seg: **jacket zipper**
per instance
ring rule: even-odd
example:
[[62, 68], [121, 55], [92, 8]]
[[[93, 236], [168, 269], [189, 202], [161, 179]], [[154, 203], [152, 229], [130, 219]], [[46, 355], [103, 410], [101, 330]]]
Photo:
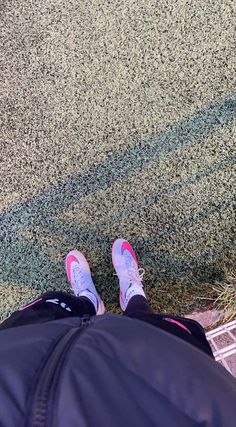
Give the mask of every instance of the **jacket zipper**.
[[31, 408], [30, 414], [27, 425], [29, 427], [46, 427], [49, 421], [48, 417], [48, 413], [50, 398], [52, 391], [52, 384], [55, 379], [55, 375], [59, 364], [62, 366], [68, 351], [73, 343], [80, 334], [90, 325], [91, 321], [90, 316], [85, 316], [81, 319], [82, 321], [80, 327], [75, 327], [69, 330], [59, 341], [47, 360], [46, 364], [43, 369], [38, 382], [37, 387], [35, 391]]

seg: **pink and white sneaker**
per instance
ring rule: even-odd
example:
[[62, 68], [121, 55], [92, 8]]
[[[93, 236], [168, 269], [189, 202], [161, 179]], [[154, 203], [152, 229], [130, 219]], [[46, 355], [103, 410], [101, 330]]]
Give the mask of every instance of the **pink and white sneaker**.
[[129, 242], [123, 239], [117, 239], [114, 243], [112, 249], [112, 261], [117, 275], [119, 279], [120, 291], [120, 305], [122, 310], [125, 311], [128, 303], [131, 298], [136, 295], [141, 295], [146, 298], [143, 288], [142, 280], [145, 272], [144, 269], [138, 267], [138, 262], [135, 254]]
[[82, 253], [76, 250], [71, 250], [68, 254], [66, 258], [66, 271], [68, 279], [74, 292], [76, 296], [84, 296], [88, 298], [93, 304], [98, 315], [105, 313], [105, 307], [103, 302], [96, 290], [95, 286], [93, 282], [89, 265], [86, 259]]

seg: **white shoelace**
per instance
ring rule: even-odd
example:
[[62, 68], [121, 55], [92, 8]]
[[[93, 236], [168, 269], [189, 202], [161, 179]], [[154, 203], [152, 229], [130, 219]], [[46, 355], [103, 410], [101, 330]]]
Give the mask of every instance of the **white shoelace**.
[[145, 272], [144, 268], [138, 268], [132, 267], [128, 269], [128, 271], [130, 278], [130, 280], [131, 284], [134, 280], [134, 283], [136, 283], [136, 281], [141, 284], [142, 284], [142, 282]]
[[[130, 282], [130, 284], [134, 284], [137, 283], [142, 286], [142, 283], [145, 272], [145, 269], [143, 268], [138, 268], [130, 266], [131, 267], [127, 268], [128, 272], [128, 277], [125, 275], [123, 276], [128, 278]], [[115, 273], [114, 273], [112, 274], [118, 277], [121, 276]]]

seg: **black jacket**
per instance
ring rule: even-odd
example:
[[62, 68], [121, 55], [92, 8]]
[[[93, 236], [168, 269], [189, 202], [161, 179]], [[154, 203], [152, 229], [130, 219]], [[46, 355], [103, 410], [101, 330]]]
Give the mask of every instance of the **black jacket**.
[[0, 331], [0, 427], [82, 427], [86, 426], [99, 427], [147, 427], [151, 426], [176, 427], [195, 426], [236, 427], [236, 381], [227, 371], [208, 356], [188, 343], [168, 333], [141, 321], [112, 314], [94, 317], [90, 319], [69, 318], [38, 324], [17, 327]]

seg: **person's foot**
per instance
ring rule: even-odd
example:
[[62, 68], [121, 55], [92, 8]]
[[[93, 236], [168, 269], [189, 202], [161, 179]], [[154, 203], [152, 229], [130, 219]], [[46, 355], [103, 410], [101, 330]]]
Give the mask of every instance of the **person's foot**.
[[144, 273], [144, 269], [140, 269], [138, 266], [138, 262], [135, 254], [129, 242], [123, 239], [117, 239], [114, 243], [112, 249], [112, 261], [117, 275], [119, 279], [120, 289], [120, 305], [122, 310], [125, 311], [128, 303], [131, 298], [136, 295], [141, 295], [146, 298], [143, 288], [142, 280]]
[[76, 250], [71, 250], [68, 254], [66, 258], [66, 271], [68, 279], [73, 290], [76, 296], [81, 297], [85, 297], [89, 299], [93, 304], [95, 308], [97, 314], [103, 314], [105, 311], [105, 307], [103, 302], [97, 292], [91, 276], [91, 273], [89, 265], [86, 259], [82, 253]]

